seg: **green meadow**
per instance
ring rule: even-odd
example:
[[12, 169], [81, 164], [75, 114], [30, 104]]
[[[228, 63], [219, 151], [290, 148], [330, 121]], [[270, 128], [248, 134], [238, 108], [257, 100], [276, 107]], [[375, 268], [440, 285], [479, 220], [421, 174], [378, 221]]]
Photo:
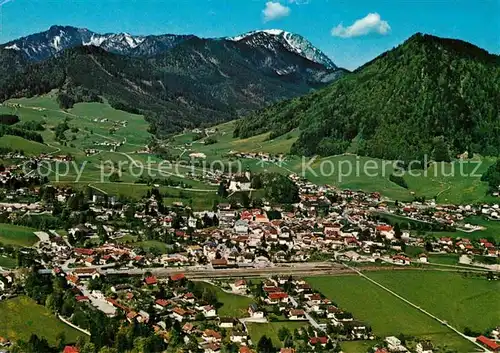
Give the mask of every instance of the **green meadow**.
[[[228, 155], [230, 151], [247, 152], [260, 152], [285, 156], [283, 163], [276, 164], [249, 159], [239, 159], [243, 169], [248, 169], [253, 172], [278, 172], [287, 174], [294, 173], [304, 176], [314, 183], [331, 185], [346, 189], [380, 192], [391, 200], [409, 201], [415, 197], [436, 198], [439, 203], [461, 203], [492, 202], [497, 200], [487, 195], [487, 184], [480, 181], [480, 175], [495, 161], [489, 158], [433, 165], [424, 171], [403, 174], [408, 187], [404, 188], [390, 181], [389, 177], [395, 170], [396, 162], [347, 154], [325, 157], [302, 157], [289, 155], [290, 148], [301, 133], [297, 129], [274, 139], [267, 133], [244, 139], [233, 138], [235, 121], [214, 126], [215, 133], [210, 136], [217, 143], [205, 144], [206, 137], [194, 141], [195, 134], [189, 131], [169, 138], [166, 142], [169, 152], [178, 159], [188, 162], [190, 153], [203, 153], [207, 156], [204, 162], [208, 165], [214, 161], [235, 162], [235, 158]], [[135, 153], [144, 149], [150, 138], [147, 123], [142, 116], [114, 109], [107, 103], [79, 103], [66, 111], [58, 108], [55, 91], [43, 96], [8, 100], [0, 109], [0, 113], [15, 113], [24, 121], [34, 120], [43, 122], [46, 129], [42, 133], [46, 145], [29, 142], [10, 136], [0, 137], [0, 146], [14, 146], [25, 150], [27, 154], [54, 152], [72, 154], [78, 163], [88, 163], [79, 182], [100, 182], [101, 162], [108, 160], [127, 164], [121, 178], [121, 182], [135, 182], [136, 176], [127, 169], [136, 162], [145, 163], [148, 158], [159, 163], [158, 157]], [[53, 129], [67, 118], [70, 129], [65, 132], [67, 143], [63, 145], [56, 141]], [[66, 182], [75, 181], [76, 171], [56, 180]], [[99, 150], [97, 155], [86, 157], [83, 151], [92, 148]], [[193, 188], [206, 189], [207, 183], [195, 182]], [[108, 143], [118, 143], [122, 144], [114, 152]], [[148, 167], [154, 173], [158, 166], [154, 164]], [[12, 106], [19, 103], [19, 107]]]
[[36, 231], [35, 229], [22, 226], [18, 226], [10, 224], [2, 223], [0, 225], [0, 243], [5, 244], [9, 244], [14, 246], [27, 247], [31, 246], [38, 241], [38, 237], [33, 233]]
[[396, 271], [389, 275], [376, 272], [367, 274], [368, 276], [437, 316], [460, 330], [466, 327], [482, 332], [491, 327], [497, 326], [500, 315], [500, 307], [494, 303], [500, 303], [500, 283], [496, 281], [488, 281], [484, 278], [470, 278], [454, 272], [430, 271], [406, 271], [400, 272]]
[[[429, 339], [437, 346], [450, 348], [460, 352], [472, 351], [474, 346], [446, 327], [367, 280], [357, 276], [317, 277], [307, 279], [312, 286], [337, 303], [342, 309], [352, 312], [355, 318], [371, 325], [373, 329], [374, 334], [380, 337], [402, 333], [421, 339]], [[494, 287], [489, 287], [489, 282], [482, 280], [463, 279], [453, 273], [424, 271], [413, 271], [389, 272], [384, 271], [379, 273], [367, 273], [368, 276], [380, 282], [409, 300], [416, 303], [442, 319], [449, 319], [454, 325], [464, 325], [468, 322], [472, 325], [479, 325], [483, 327], [498, 317], [494, 309], [488, 314], [486, 309], [491, 310], [491, 304], [495, 298]], [[478, 300], [483, 297], [486, 301]]]
[[3, 301], [0, 302], [0, 313], [2, 313], [2, 318], [0, 321], [0, 336], [5, 337], [13, 341], [21, 339], [27, 341], [33, 333], [47, 339], [50, 344], [55, 345], [57, 336], [61, 332], [65, 334], [66, 343], [72, 343], [76, 342], [77, 338], [83, 334], [76, 330], [65, 324], [56, 317], [43, 306], [37, 304], [28, 297], [21, 296], [16, 298]]
[[208, 288], [214, 291], [218, 301], [221, 305], [217, 310], [219, 317], [230, 317], [239, 318], [248, 316], [247, 312], [250, 304], [254, 303], [254, 300], [252, 298], [232, 293], [228, 293], [224, 291], [218, 287], [205, 282], [197, 282], [197, 284], [203, 288]]
[[227, 156], [229, 152], [259, 152], [273, 154], [286, 154], [283, 164], [264, 163], [250, 159], [239, 159], [243, 169], [248, 169], [254, 172], [275, 171], [285, 173], [296, 173], [305, 177], [314, 183], [331, 185], [346, 189], [361, 190], [368, 192], [380, 192], [389, 199], [404, 201], [411, 200], [416, 196], [429, 199], [434, 198], [440, 203], [454, 203], [458, 204], [495, 201], [496, 199], [487, 195], [487, 184], [480, 181], [480, 176], [494, 161], [493, 157], [448, 163], [431, 164], [429, 169], [404, 173], [403, 176], [408, 186], [407, 190], [389, 180], [389, 176], [397, 170], [396, 162], [347, 154], [325, 157], [301, 157], [289, 155], [290, 148], [299, 136], [299, 130], [294, 130], [284, 135], [271, 140], [268, 133], [263, 134], [244, 139], [233, 138], [235, 121], [215, 126], [216, 133], [210, 136], [218, 142], [207, 145], [203, 143], [204, 139], [193, 141], [193, 133], [180, 134], [171, 139], [169, 145], [179, 151], [184, 151], [182, 158], [187, 159], [190, 153], [198, 152], [206, 154], [206, 163], [216, 160], [236, 161], [236, 158]]
[[308, 324], [307, 322], [287, 321], [283, 321], [279, 322], [259, 323], [247, 323], [248, 331], [253, 343], [257, 343], [262, 336], [266, 336], [271, 339], [274, 346], [282, 348], [282, 343], [279, 339], [278, 334], [279, 330], [283, 327], [286, 327], [289, 331], [293, 333], [295, 329], [303, 328], [307, 328]]
[[6, 256], [0, 255], [0, 267], [13, 269], [16, 268], [17, 264], [17, 263], [16, 259]]

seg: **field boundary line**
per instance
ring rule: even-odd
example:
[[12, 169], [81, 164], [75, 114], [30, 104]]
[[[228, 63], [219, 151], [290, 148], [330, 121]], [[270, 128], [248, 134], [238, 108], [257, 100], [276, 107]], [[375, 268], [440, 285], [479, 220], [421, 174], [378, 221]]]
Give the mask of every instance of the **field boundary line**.
[[345, 264], [343, 265], [348, 268], [377, 286], [406, 303], [428, 316], [437, 321], [441, 324], [452, 330], [463, 338], [469, 341], [481, 349], [482, 352], [492, 353], [492, 352], [476, 342], [474, 338], [467, 336], [454, 327], [450, 325], [447, 321], [440, 319], [419, 306], [411, 302], [405, 298], [388, 288], [367, 276], [361, 272]]
[[70, 322], [60, 315], [58, 315], [58, 317], [62, 322], [75, 329], [89, 336], [91, 336], [91, 334], [89, 331], [85, 330]]

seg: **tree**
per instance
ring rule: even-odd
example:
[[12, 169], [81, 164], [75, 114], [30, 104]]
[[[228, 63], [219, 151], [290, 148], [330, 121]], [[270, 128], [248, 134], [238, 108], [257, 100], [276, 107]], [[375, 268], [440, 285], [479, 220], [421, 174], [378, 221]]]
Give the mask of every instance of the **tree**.
[[433, 144], [434, 148], [432, 156], [435, 161], [440, 162], [449, 162], [451, 161], [449, 149], [444, 137], [445, 136], [438, 136], [433, 139]]
[[291, 180], [287, 177], [281, 174], [277, 173], [266, 173], [261, 176], [266, 197], [273, 201], [277, 203], [281, 203], [286, 204], [294, 203], [299, 201], [299, 189], [297, 185]]
[[54, 295], [53, 294], [49, 294], [46, 298], [45, 303], [46, 308], [52, 312], [56, 312], [57, 310], [56, 306], [55, 305]]
[[269, 338], [265, 335], [263, 336], [262, 336], [258, 342], [257, 347], [257, 352], [260, 353], [275, 353], [276, 350], [274, 346], [273, 345], [271, 338]]
[[250, 198], [248, 192], [242, 192], [241, 195], [241, 202], [243, 207], [245, 208], [249, 208], [250, 206]]
[[66, 336], [64, 331], [60, 331], [56, 336], [56, 346], [58, 350], [58, 351], [62, 351], [64, 348], [66, 340]]
[[202, 296], [202, 300], [212, 305], [218, 304], [217, 303], [217, 297], [214, 291], [209, 288], [205, 288], [203, 291]]
[[31, 334], [30, 338], [26, 344], [22, 344], [26, 347], [22, 350], [25, 353], [29, 353], [50, 352], [54, 352], [54, 349], [50, 346], [45, 338], [40, 338], [35, 334]]
[[129, 223], [135, 219], [135, 215], [136, 209], [134, 205], [128, 205], [124, 212], [125, 218]]
[[278, 332], [278, 338], [281, 340], [279, 341], [284, 341], [285, 339], [291, 335], [291, 333], [289, 329], [285, 326], [284, 326], [280, 328]]
[[205, 227], [210, 227], [214, 226], [213, 222], [213, 218], [211, 218], [206, 212], [203, 217], [203, 223]]
[[227, 196], [227, 191], [226, 186], [224, 182], [220, 182], [217, 193], [220, 197], [226, 198]]
[[293, 336], [291, 335], [289, 336], [287, 336], [283, 342], [283, 347], [290, 348], [294, 348], [294, 343]]
[[109, 181], [112, 182], [119, 182], [120, 180], [120, 176], [119, 172], [113, 172], [109, 177]]
[[490, 190], [490, 192], [493, 192], [498, 191], [500, 184], [500, 160], [498, 160], [488, 168], [486, 172], [482, 174], [481, 179], [481, 181], [487, 182], [489, 186]]

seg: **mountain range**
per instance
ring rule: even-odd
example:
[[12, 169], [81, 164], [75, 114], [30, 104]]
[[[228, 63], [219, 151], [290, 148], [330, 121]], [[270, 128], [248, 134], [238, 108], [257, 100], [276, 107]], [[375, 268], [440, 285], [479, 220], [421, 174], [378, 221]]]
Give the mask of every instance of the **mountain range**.
[[437, 160], [448, 160], [451, 156], [465, 152], [492, 155], [500, 155], [500, 57], [464, 41], [417, 33], [397, 47], [382, 54], [351, 73], [338, 67], [322, 52], [301, 36], [280, 30], [255, 31], [234, 37], [204, 39], [190, 35], [133, 36], [126, 34], [98, 34], [85, 29], [54, 26], [47, 31], [16, 40], [0, 46], [0, 99], [41, 94], [57, 89], [59, 104], [66, 109], [78, 102], [106, 100], [115, 108], [141, 114], [151, 123], [151, 132], [163, 135], [201, 124], [207, 125], [247, 116], [238, 122], [234, 135], [243, 138], [267, 132], [272, 139], [294, 130], [299, 131], [299, 139], [292, 145], [291, 153], [299, 155], [330, 155], [347, 153], [407, 161], [428, 155]]
[[127, 34], [100, 34], [84, 29], [67, 26], [52, 26], [49, 30], [12, 41], [0, 46], [0, 73], [4, 74], [0, 79], [0, 99], [41, 94], [57, 88], [61, 106], [67, 108], [80, 101], [100, 101], [103, 97], [115, 108], [143, 114], [152, 125], [152, 130], [161, 133], [168, 133], [203, 123], [215, 123], [239, 117], [267, 104], [307, 93], [333, 81], [344, 74], [346, 70], [340, 69], [324, 54], [301, 36], [279, 30], [257, 31], [231, 38], [200, 38], [193, 35], [164, 35], [134, 36]]
[[493, 156], [500, 154], [500, 57], [464, 41], [437, 37], [418, 33], [399, 46], [383, 54], [324, 88], [304, 96], [281, 102], [253, 113], [238, 123], [235, 135], [244, 138], [270, 131], [270, 138], [281, 136], [295, 129], [299, 130], [299, 138], [292, 146], [291, 153], [310, 156], [317, 155], [325, 156], [346, 153], [406, 161], [416, 158], [422, 160], [425, 155], [436, 160], [448, 160], [465, 151]]

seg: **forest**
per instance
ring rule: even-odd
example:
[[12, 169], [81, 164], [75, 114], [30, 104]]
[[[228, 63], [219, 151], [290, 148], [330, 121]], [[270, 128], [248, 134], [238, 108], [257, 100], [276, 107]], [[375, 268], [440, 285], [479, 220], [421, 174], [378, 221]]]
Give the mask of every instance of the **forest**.
[[255, 112], [239, 122], [234, 133], [236, 137], [246, 138], [269, 131], [271, 140], [296, 128], [300, 130], [299, 138], [292, 146], [291, 153], [298, 155], [334, 155], [348, 152], [360, 155], [389, 159], [407, 161], [428, 155], [437, 160], [447, 160], [465, 151], [487, 155], [499, 155], [500, 148], [500, 57], [489, 53], [471, 44], [458, 40], [444, 39], [428, 35], [416, 34], [401, 45], [385, 53], [325, 88], [304, 96], [279, 103]]

